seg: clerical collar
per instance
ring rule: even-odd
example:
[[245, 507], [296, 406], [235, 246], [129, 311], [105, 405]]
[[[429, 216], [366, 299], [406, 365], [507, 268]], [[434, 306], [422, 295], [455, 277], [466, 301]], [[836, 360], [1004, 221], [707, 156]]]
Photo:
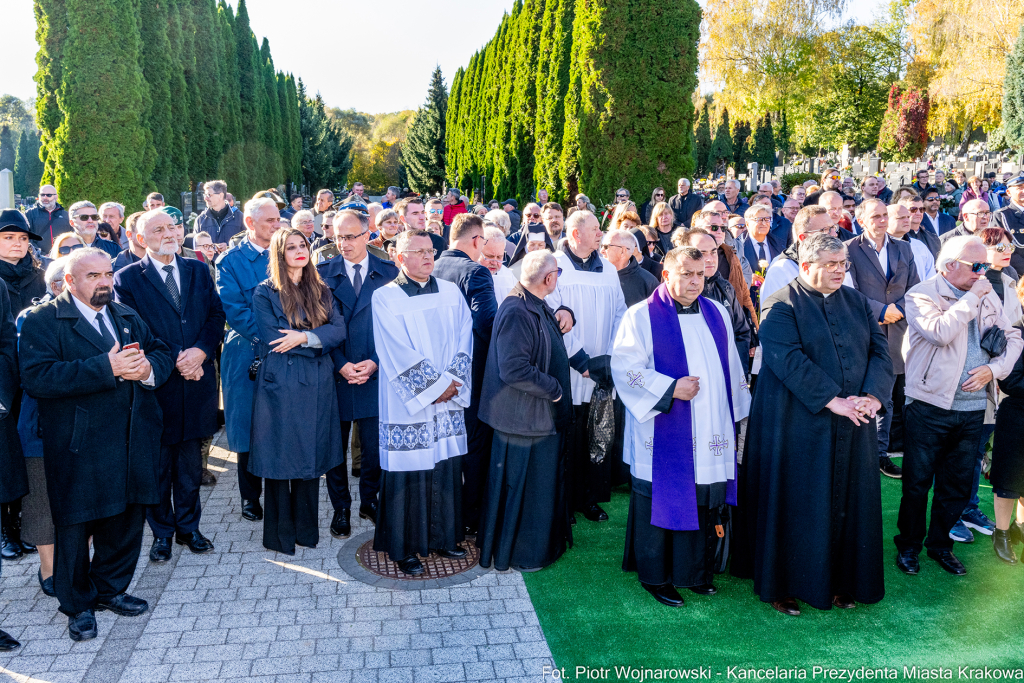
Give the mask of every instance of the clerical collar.
[[677, 314], [700, 314], [699, 299], [696, 300], [688, 306], [683, 305], [678, 300], [673, 299]]
[[576, 270], [587, 272], [603, 272], [603, 266], [600, 255], [596, 249], [585, 261], [576, 255], [571, 249], [567, 241], [562, 243], [560, 248], [568, 257]]
[[407, 277], [403, 271], [393, 281], [410, 297], [422, 294], [435, 294], [440, 292], [435, 278], [431, 275], [426, 283], [421, 283]]
[[821, 296], [826, 299], [836, 292], [830, 292], [826, 293], [816, 289], [806, 280], [802, 272], [798, 277], [800, 282], [810, 293]]

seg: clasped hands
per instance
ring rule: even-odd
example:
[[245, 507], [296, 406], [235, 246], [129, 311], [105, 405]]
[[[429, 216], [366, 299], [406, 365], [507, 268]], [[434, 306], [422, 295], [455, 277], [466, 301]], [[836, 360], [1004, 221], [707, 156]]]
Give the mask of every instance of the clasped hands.
[[185, 380], [197, 381], [203, 377], [204, 373], [202, 366], [207, 357], [206, 353], [199, 348], [194, 347], [180, 351], [176, 361], [176, 367]]
[[874, 396], [850, 396], [845, 399], [837, 395], [826, 406], [830, 411], [838, 415], [847, 417], [856, 425], [867, 424], [871, 418], [876, 416], [877, 412], [881, 409], [881, 403]]
[[365, 383], [376, 371], [378, 367], [374, 361], [368, 359], [358, 363], [347, 362], [338, 372], [347, 380], [349, 384], [360, 385]]
[[131, 381], [139, 381], [146, 380], [152, 371], [152, 367], [141, 348], [131, 348], [122, 350], [119, 344], [115, 343], [108, 353], [108, 357], [111, 367], [114, 376]]

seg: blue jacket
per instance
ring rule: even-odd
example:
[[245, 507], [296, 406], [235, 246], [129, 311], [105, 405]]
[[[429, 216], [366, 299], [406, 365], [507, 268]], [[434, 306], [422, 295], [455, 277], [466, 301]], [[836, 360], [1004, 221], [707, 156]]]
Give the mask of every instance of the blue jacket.
[[473, 320], [473, 369], [471, 393], [472, 403], [470, 410], [474, 412], [478, 404], [494, 320], [497, 312], [497, 304], [494, 292], [493, 277], [486, 267], [474, 261], [461, 250], [450, 249], [441, 253], [435, 264], [433, 276], [455, 283], [462, 293], [470, 309]]
[[[938, 225], [938, 235], [940, 237], [946, 233], [956, 229], [956, 220], [951, 216], [942, 212], [937, 213]], [[931, 217], [925, 214], [922, 220], [922, 229], [933, 231], [933, 226]]]
[[227, 244], [232, 237], [245, 230], [243, 213], [236, 208], [231, 208], [226, 217], [219, 223], [214, 217], [208, 207], [195, 219], [193, 233], [203, 231], [207, 232], [215, 244]]
[[221, 355], [221, 380], [224, 397], [226, 432], [230, 450], [237, 452], [249, 452], [254, 383], [248, 376], [249, 367], [258, 355], [258, 335], [253, 304], [253, 296], [257, 286], [268, 277], [269, 256], [266, 250], [259, 252], [246, 237], [217, 260], [217, 286], [229, 328]]
[[118, 255], [113, 261], [112, 269], [115, 273], [128, 266], [141, 260], [130, 249], [126, 248], [118, 254]]
[[[767, 259], [769, 263], [777, 256], [785, 250], [787, 246], [786, 242], [775, 230], [771, 230], [767, 236], [766, 240], [770, 253]], [[748, 235], [742, 241], [743, 253], [751, 267], [755, 271], [762, 270], [757, 265], [759, 261], [754, 240]]]
[[96, 237], [92, 245], [93, 248], [98, 248], [107, 253], [112, 260], [116, 259], [122, 251], [121, 247], [116, 243], [112, 241]]
[[334, 363], [335, 374], [334, 378], [341, 420], [346, 422], [363, 418], [377, 416], [379, 412], [378, 381], [379, 373], [374, 373], [364, 384], [358, 385], [349, 384], [338, 372], [347, 362], [357, 363], [367, 359], [379, 363], [374, 341], [371, 301], [374, 292], [392, 281], [400, 271], [392, 262], [383, 260], [369, 253], [367, 269], [358, 299], [347, 274], [344, 258], [335, 258], [321, 264], [317, 269], [331, 291], [344, 317], [347, 335], [345, 341], [331, 353]]
[[216, 417], [219, 401], [214, 364], [215, 353], [222, 340], [225, 318], [223, 307], [206, 265], [196, 260], [175, 257], [181, 282], [180, 289], [181, 311], [175, 306], [165, 283], [165, 274], [160, 270], [161, 264], [152, 262], [148, 255], [137, 262], [117, 272], [114, 278], [114, 289], [117, 301], [136, 311], [152, 332], [168, 346], [176, 364], [179, 352], [194, 347], [201, 349], [207, 356], [202, 366], [203, 376], [199, 381], [186, 380], [175, 367], [167, 381], [155, 391], [164, 417], [162, 444], [171, 445], [184, 441], [212, 436], [217, 430]]

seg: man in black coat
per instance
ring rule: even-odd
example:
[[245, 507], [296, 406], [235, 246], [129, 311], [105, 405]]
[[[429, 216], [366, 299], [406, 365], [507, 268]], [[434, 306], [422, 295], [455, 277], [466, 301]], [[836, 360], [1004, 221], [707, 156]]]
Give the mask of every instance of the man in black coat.
[[922, 242], [932, 254], [933, 259], [937, 257], [941, 247], [940, 237], [934, 232], [924, 227], [923, 223], [925, 214], [923, 201], [920, 197], [904, 194], [898, 204], [907, 208], [910, 215], [910, 228], [903, 239], [907, 241], [912, 239]]
[[[335, 383], [342, 426], [343, 443], [347, 443], [353, 423], [358, 427], [361, 447], [361, 460], [359, 478], [360, 504], [359, 515], [376, 524], [381, 470], [379, 456], [378, 358], [374, 342], [372, 314], [373, 292], [392, 281], [400, 271], [391, 261], [382, 260], [367, 252], [369, 225], [367, 214], [345, 208], [336, 214], [333, 225], [334, 237], [340, 256], [320, 265], [318, 271], [332, 292], [344, 317], [347, 333], [345, 341], [331, 353], [336, 369]], [[348, 489], [347, 463], [343, 462], [327, 472], [326, 478], [329, 497], [335, 512], [330, 528], [331, 535], [341, 538], [350, 535], [351, 496]]]
[[533, 252], [524, 259], [522, 278], [504, 300], [495, 319], [482, 388], [479, 419], [494, 428], [490, 467], [477, 544], [481, 549], [481, 566], [505, 570], [513, 566], [524, 571], [551, 565], [564, 551], [572, 539], [565, 467], [564, 437], [572, 419], [570, 364], [559, 324], [544, 300], [557, 286], [558, 268], [555, 258], [548, 252]]
[[68, 211], [59, 203], [56, 188], [52, 185], [44, 185], [39, 188], [38, 198], [36, 204], [26, 212], [25, 216], [29, 223], [33, 233], [40, 236], [35, 238], [34, 245], [39, 247], [43, 253], [48, 253], [54, 240], [61, 234], [72, 231]]
[[[19, 499], [29, 493], [25, 461], [17, 429], [16, 411], [12, 411], [19, 388], [19, 378], [17, 354], [17, 336], [14, 318], [4, 282], [0, 279], [0, 473], [0, 503], [8, 503]], [[0, 629], [0, 652], [13, 650], [20, 646], [19, 642]]]
[[213, 360], [223, 335], [225, 314], [206, 264], [193, 259], [184, 259], [176, 255], [178, 246], [172, 218], [161, 210], [152, 210], [138, 219], [136, 229], [146, 242], [147, 255], [139, 261], [117, 272], [114, 279], [114, 291], [118, 302], [136, 311], [153, 333], [169, 346], [176, 365], [168, 380], [155, 391], [164, 416], [159, 468], [160, 503], [146, 512], [154, 536], [150, 560], [159, 564], [171, 560], [171, 536], [194, 553], [212, 553], [215, 545], [199, 531], [201, 512], [199, 497], [202, 467], [201, 453], [203, 440], [216, 432], [219, 397]]
[[[113, 301], [113, 272], [108, 254], [89, 248], [73, 251], [66, 265], [66, 289], [60, 296], [31, 310], [22, 325], [19, 347], [22, 381], [27, 392], [38, 400], [40, 429], [43, 435], [45, 472], [55, 533], [54, 584], [61, 611], [69, 617], [69, 634], [74, 641], [97, 637], [94, 609], [106, 609], [123, 616], [135, 616], [148, 610], [147, 602], [127, 594], [141, 548], [146, 506], [159, 504], [158, 459], [163, 417], [154, 389], [165, 382], [175, 365], [169, 351], [134, 311]], [[90, 536], [94, 553], [90, 561]]]
[[691, 192], [691, 184], [689, 180], [685, 178], [680, 178], [677, 182], [677, 194], [672, 196], [668, 202], [675, 216], [675, 225], [690, 228], [692, 217], [695, 213], [701, 210], [703, 203], [700, 197]]
[[[887, 206], [878, 199], [867, 199], [856, 208], [858, 223], [865, 229], [862, 234], [846, 242], [848, 252], [847, 283], [868, 298], [871, 311], [886, 337], [895, 376], [894, 395], [902, 396], [904, 368], [902, 347], [907, 328], [905, 313], [905, 296], [907, 291], [921, 281], [911, 247], [909, 243], [889, 238], [887, 231], [889, 221]], [[895, 406], [892, 398], [878, 397], [886, 403], [886, 409], [877, 421], [879, 467], [882, 474], [894, 478], [902, 477], [902, 468], [893, 464], [888, 455], [891, 427], [900, 435], [895, 440], [902, 445], [902, 406]]]
[[652, 274], [640, 267], [633, 254], [637, 247], [637, 241], [628, 230], [614, 230], [606, 234], [602, 239], [601, 253], [616, 269], [627, 307], [631, 306], [648, 298], [658, 286], [659, 282]]
[[467, 430], [467, 453], [463, 459], [463, 515], [467, 528], [467, 534], [475, 533], [479, 523], [481, 501], [486, 485], [491, 438], [491, 428], [477, 419], [481, 388], [497, 305], [494, 291], [493, 278], [487, 268], [478, 263], [484, 240], [482, 219], [472, 214], [460, 214], [453, 220], [450, 232], [451, 246], [437, 259], [433, 272], [434, 277], [452, 282], [459, 287], [471, 311], [473, 319], [473, 344], [471, 404], [465, 411]]
[[754, 580], [754, 592], [783, 614], [799, 615], [798, 598], [819, 609], [850, 608], [857, 602], [875, 603], [884, 597], [880, 482], [877, 473], [877, 431], [872, 421], [888, 401], [894, 384], [888, 343], [865, 296], [842, 285], [847, 257], [843, 243], [824, 232], [800, 242], [798, 278], [762, 301], [764, 314], [759, 329], [764, 358], [751, 408], [744, 460], [740, 474], [739, 509], [732, 573]]

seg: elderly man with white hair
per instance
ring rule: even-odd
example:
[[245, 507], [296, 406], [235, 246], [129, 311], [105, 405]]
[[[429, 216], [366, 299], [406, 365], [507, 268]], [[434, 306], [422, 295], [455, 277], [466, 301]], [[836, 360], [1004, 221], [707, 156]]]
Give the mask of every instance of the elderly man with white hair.
[[481, 549], [481, 566], [505, 570], [514, 567], [524, 572], [548, 566], [561, 556], [571, 538], [563, 443], [573, 417], [569, 356], [560, 326], [544, 299], [556, 289], [560, 268], [550, 251], [531, 252], [523, 260], [523, 275], [500, 307], [494, 325], [483, 382], [479, 418], [494, 428], [487, 489], [477, 542]]
[[638, 249], [638, 244], [636, 239], [630, 231], [618, 229], [607, 232], [602, 240], [601, 253], [616, 269], [627, 307], [646, 299], [653, 293], [659, 283], [653, 275], [641, 267], [633, 255]]
[[122, 223], [125, 217], [124, 210], [124, 206], [116, 202], [105, 202], [99, 208], [100, 214], [102, 221], [110, 226], [111, 234], [115, 241], [122, 249], [128, 247], [128, 237], [122, 226]]
[[515, 276], [509, 268], [503, 265], [503, 261], [507, 241], [504, 232], [496, 226], [485, 222], [484, 227], [484, 243], [477, 261], [489, 270], [493, 277], [495, 297], [499, 306], [504, 299], [515, 286], [517, 281]]
[[[1007, 378], [1024, 346], [1020, 333], [1005, 316], [1002, 303], [984, 274], [988, 268], [986, 247], [980, 239], [968, 234], [946, 239], [936, 262], [937, 275], [915, 286], [906, 294], [906, 316], [909, 326], [903, 349], [906, 365], [906, 439], [903, 464], [902, 495], [898, 520], [897, 565], [905, 574], [917, 574], [920, 570], [918, 555], [922, 548], [947, 572], [960, 576], [967, 570], [952, 551], [954, 541], [949, 534], [970, 500], [973, 475], [988, 398], [996, 399], [996, 380]], [[928, 495], [934, 481], [930, 525], [926, 518]], [[974, 212], [980, 209], [967, 202], [964, 208]]]
[[227, 437], [229, 448], [238, 454], [238, 481], [242, 504], [242, 518], [256, 522], [264, 517], [259, 500], [262, 490], [262, 480], [248, 472], [254, 382], [249, 376], [249, 368], [258, 357], [259, 343], [252, 297], [257, 286], [268, 277], [269, 254], [267, 250], [273, 235], [280, 227], [279, 209], [270, 197], [251, 199], [245, 204], [243, 216], [247, 235], [219, 259], [217, 266], [217, 284], [229, 328], [221, 356], [221, 375]]

